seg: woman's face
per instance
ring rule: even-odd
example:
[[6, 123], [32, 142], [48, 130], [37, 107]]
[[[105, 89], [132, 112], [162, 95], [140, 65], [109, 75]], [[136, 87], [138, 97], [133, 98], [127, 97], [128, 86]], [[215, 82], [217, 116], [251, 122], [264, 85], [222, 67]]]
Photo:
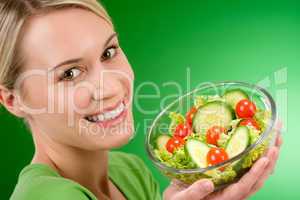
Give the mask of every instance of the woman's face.
[[133, 122], [131, 106], [133, 80], [134, 76], [131, 67], [118, 43], [118, 39], [112, 27], [107, 21], [91, 12], [76, 7], [51, 12], [41, 16], [35, 16], [28, 20], [24, 30], [24, 35], [21, 41], [21, 51], [24, 56], [25, 63], [22, 75], [18, 82], [22, 90], [22, 97], [23, 109], [34, 131], [40, 132], [39, 137], [50, 139], [61, 144], [88, 150], [107, 149], [120, 146], [128, 142], [133, 133]]

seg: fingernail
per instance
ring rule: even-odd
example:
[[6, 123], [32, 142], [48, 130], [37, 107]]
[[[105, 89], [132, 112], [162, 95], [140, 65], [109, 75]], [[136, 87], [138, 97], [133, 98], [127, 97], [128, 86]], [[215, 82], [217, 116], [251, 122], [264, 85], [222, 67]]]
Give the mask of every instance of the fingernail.
[[271, 156], [273, 156], [270, 158], [274, 158], [277, 154], [278, 152], [277, 148], [274, 148]]
[[263, 167], [266, 167], [268, 164], [269, 163], [269, 159], [267, 158], [265, 158], [263, 163]]
[[277, 129], [278, 130], [280, 131], [282, 129], [283, 125], [284, 124], [280, 121], [279, 120], [275, 126]]
[[206, 191], [212, 191], [214, 187], [213, 183], [210, 181], [205, 181], [204, 184], [203, 184]]

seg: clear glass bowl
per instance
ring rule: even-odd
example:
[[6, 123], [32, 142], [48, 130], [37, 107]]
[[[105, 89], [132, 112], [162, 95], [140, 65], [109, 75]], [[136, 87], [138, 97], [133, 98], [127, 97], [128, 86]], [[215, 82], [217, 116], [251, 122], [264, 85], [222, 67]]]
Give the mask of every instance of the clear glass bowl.
[[[154, 120], [148, 132], [146, 139], [146, 149], [150, 158], [157, 168], [165, 175], [171, 179], [177, 179], [187, 184], [191, 184], [200, 179], [206, 178], [210, 179], [214, 182], [216, 190], [220, 189], [232, 183], [237, 181], [249, 170], [256, 160], [260, 158], [267, 150], [270, 146], [274, 145], [276, 136], [275, 126], [277, 115], [275, 103], [272, 97], [266, 90], [255, 85], [241, 82], [222, 82], [218, 83], [212, 83], [206, 84], [180, 97], [162, 110]], [[195, 95], [218, 95], [222, 96], [226, 90], [240, 88], [249, 95], [250, 100], [254, 101], [258, 109], [270, 111], [271, 115], [266, 125], [266, 129], [255, 143], [251, 145], [241, 153], [234, 157], [220, 164], [205, 168], [182, 169], [178, 169], [170, 167], [161, 162], [155, 155], [154, 151], [155, 147], [155, 140], [159, 134], [160, 135], [166, 132], [170, 123], [169, 112], [175, 112], [183, 114], [189, 110], [193, 104]], [[222, 169], [230, 167], [231, 171], [224, 170], [223, 172], [216, 169]]]

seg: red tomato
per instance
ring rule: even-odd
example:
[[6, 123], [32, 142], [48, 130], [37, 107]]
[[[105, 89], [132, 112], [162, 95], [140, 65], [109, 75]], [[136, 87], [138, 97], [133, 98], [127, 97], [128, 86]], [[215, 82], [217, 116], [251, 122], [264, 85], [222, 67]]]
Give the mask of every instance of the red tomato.
[[207, 156], [207, 161], [209, 166], [212, 166], [218, 164], [227, 160], [228, 160], [228, 155], [224, 149], [222, 148], [211, 148], [208, 153]]
[[246, 118], [248, 119], [243, 119], [240, 123], [239, 125], [244, 126], [253, 126], [255, 129], [260, 130], [260, 128], [256, 120], [252, 118]]
[[177, 125], [177, 126], [174, 133], [174, 137], [177, 137], [184, 138], [190, 134], [191, 132], [191, 128], [187, 125], [184, 124], [181, 124]]
[[172, 137], [174, 138], [169, 139], [166, 145], [166, 149], [171, 153], [173, 153], [175, 149], [182, 146], [182, 144], [183, 146], [185, 142], [182, 138], [176, 137]]
[[206, 137], [206, 139], [207, 143], [212, 144], [217, 146], [217, 142], [219, 139], [221, 134], [226, 132], [225, 128], [218, 126], [214, 126], [207, 130]]
[[192, 126], [193, 118], [195, 114], [197, 111], [196, 107], [192, 107], [189, 112], [187, 112], [186, 116], [186, 120], [188, 124], [188, 125]]
[[256, 108], [255, 104], [247, 99], [242, 99], [244, 100], [239, 101], [236, 106], [236, 113], [239, 118], [251, 118], [255, 115], [256, 109]]

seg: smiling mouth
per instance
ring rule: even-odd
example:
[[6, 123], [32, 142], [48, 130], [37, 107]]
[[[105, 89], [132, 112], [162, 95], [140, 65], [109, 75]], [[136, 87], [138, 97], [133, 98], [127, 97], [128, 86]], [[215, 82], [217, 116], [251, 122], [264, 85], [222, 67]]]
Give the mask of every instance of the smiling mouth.
[[121, 102], [115, 109], [98, 114], [85, 117], [86, 120], [93, 123], [102, 122], [104, 122], [116, 119], [124, 112], [126, 107], [124, 103], [125, 102]]

